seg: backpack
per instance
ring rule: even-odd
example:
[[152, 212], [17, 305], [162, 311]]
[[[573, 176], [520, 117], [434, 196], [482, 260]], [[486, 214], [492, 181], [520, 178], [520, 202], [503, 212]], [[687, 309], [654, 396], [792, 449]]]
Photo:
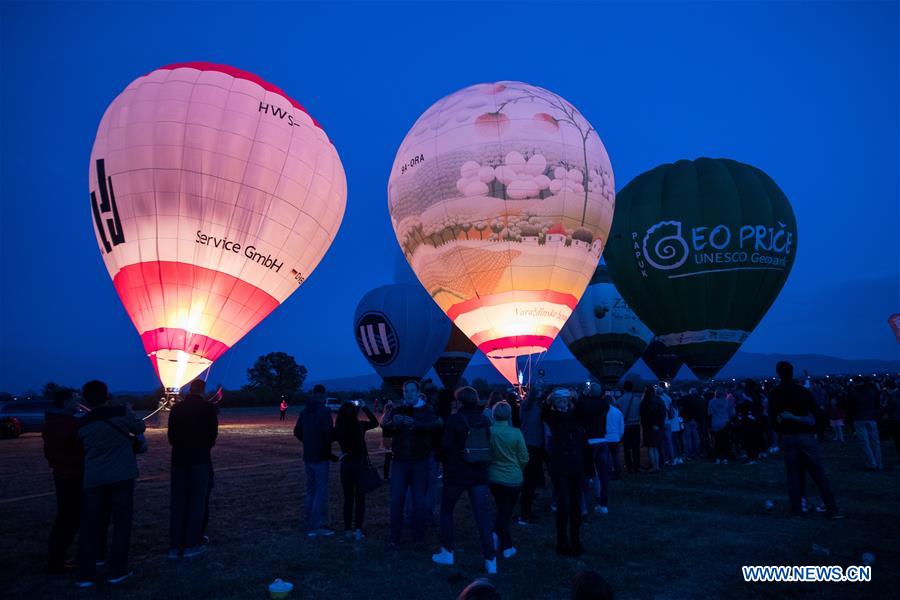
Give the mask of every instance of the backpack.
[[490, 440], [490, 429], [486, 423], [486, 419], [481, 419], [481, 423], [473, 427], [469, 425], [464, 416], [463, 418], [467, 425], [467, 429], [466, 438], [463, 451], [463, 461], [470, 464], [483, 464], [491, 462], [492, 458], [492, 452]]

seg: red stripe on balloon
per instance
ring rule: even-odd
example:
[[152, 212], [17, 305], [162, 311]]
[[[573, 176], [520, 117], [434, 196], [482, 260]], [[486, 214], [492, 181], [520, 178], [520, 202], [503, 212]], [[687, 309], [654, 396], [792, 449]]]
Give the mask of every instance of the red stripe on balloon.
[[228, 65], [205, 62], [185, 62], [181, 63], [175, 63], [158, 68], [157, 70], [172, 70], [180, 68], [190, 68], [202, 71], [216, 71], [229, 75], [233, 77], [247, 80], [257, 84], [266, 90], [281, 95], [287, 100], [296, 108], [309, 115], [315, 125], [324, 131], [320, 123], [301, 105], [278, 87], [256, 75]]
[[[113, 282], [125, 308], [142, 337], [154, 332], [183, 330], [167, 327], [160, 319], [179, 312], [189, 312], [195, 304], [203, 314], [216, 315], [211, 330], [202, 334], [194, 341], [173, 333], [168, 337], [152, 336], [146, 339], [155, 339], [156, 349], [178, 349], [194, 354], [206, 355], [192, 350], [194, 345], [218, 356], [248, 332], [279, 305], [279, 301], [263, 290], [230, 274], [190, 264], [171, 261], [150, 261], [122, 267], [113, 278]], [[223, 330], [227, 330], [229, 334], [222, 336]], [[170, 346], [160, 345], [165, 343], [175, 344]], [[172, 342], [162, 342], [170, 338]]]
[[171, 328], [158, 328], [153, 330], [142, 333], [141, 337], [146, 353], [150, 355], [160, 350], [181, 350], [186, 353], [202, 357], [214, 362], [230, 347], [219, 341], [204, 335], [189, 332], [183, 329]]
[[529, 347], [540, 347], [548, 350], [554, 338], [548, 336], [530, 335], [524, 335], [522, 336], [512, 336], [485, 341], [478, 346], [479, 350], [486, 354], [494, 351], [514, 348]]
[[493, 306], [518, 302], [546, 302], [568, 306], [573, 311], [579, 300], [571, 294], [559, 292], [553, 290], [533, 291], [512, 291], [474, 298], [451, 306], [447, 311], [447, 316], [454, 321], [458, 316], [486, 306]]

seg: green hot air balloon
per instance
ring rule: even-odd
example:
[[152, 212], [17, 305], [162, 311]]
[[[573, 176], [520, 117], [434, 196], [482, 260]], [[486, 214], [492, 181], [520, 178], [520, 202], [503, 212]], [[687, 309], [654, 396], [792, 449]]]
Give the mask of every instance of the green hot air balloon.
[[584, 294], [560, 333], [561, 338], [578, 361], [595, 377], [604, 384], [615, 385], [642, 355], [653, 335], [628, 306], [614, 286], [606, 266], [602, 263], [597, 268]]
[[617, 196], [612, 230], [604, 256], [616, 287], [641, 320], [702, 379], [712, 378], [726, 364], [769, 309], [785, 282], [793, 264], [797, 247], [797, 225], [789, 200], [772, 179], [757, 168], [731, 160], [702, 158], [661, 165], [634, 178]]

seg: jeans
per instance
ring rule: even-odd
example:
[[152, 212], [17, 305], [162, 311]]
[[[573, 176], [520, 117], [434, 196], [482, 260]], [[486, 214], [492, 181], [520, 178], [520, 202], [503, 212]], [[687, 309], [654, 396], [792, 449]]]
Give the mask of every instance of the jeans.
[[494, 554], [489, 511], [489, 489], [487, 485], [483, 484], [468, 486], [455, 485], [444, 481], [441, 503], [440, 542], [443, 547], [452, 552], [454, 548], [454, 531], [453, 514], [455, 506], [463, 492], [467, 491], [479, 534], [485, 560], [494, 560]]
[[101, 527], [104, 517], [104, 504], [108, 505], [113, 525], [113, 534], [111, 550], [109, 554], [109, 577], [118, 577], [127, 573], [127, 564], [133, 513], [134, 479], [83, 489], [82, 506], [78, 548], [78, 581], [92, 581], [96, 573], [95, 564], [100, 556], [99, 551], [101, 545], [100, 536], [106, 537], [105, 527], [101, 532]]
[[305, 462], [306, 486], [306, 497], [305, 502], [307, 531], [312, 532], [322, 528], [327, 517], [328, 485], [329, 462], [324, 460], [319, 462]]
[[197, 464], [171, 466], [170, 489], [170, 549], [178, 550], [200, 546], [203, 538], [203, 526], [207, 509], [206, 505], [210, 483], [210, 464]]
[[521, 515], [526, 518], [532, 517], [532, 508], [535, 497], [536, 489], [544, 484], [543, 464], [545, 459], [545, 452], [543, 448], [534, 446], [527, 446], [527, 450], [529, 455], [529, 459], [524, 470], [524, 479], [522, 487]]
[[620, 479], [622, 472], [622, 465], [620, 455], [620, 450], [621, 444], [617, 442], [608, 444], [610, 459], [611, 459], [612, 475], [612, 479]]
[[507, 485], [491, 483], [490, 489], [494, 498], [497, 511], [494, 527], [494, 531], [500, 539], [500, 549], [505, 550], [514, 546], [511, 538], [510, 523], [515, 505], [521, 488], [520, 486]]
[[578, 474], [550, 470], [557, 502], [556, 522], [557, 546], [566, 546], [570, 544], [574, 546], [580, 545], [581, 505], [582, 496], [580, 492], [582, 475]]
[[417, 543], [424, 541], [425, 521], [425, 506], [430, 466], [429, 458], [415, 461], [393, 459], [392, 474], [390, 481], [390, 541], [395, 544], [399, 544], [401, 538], [403, 519], [404, 506], [407, 493], [411, 494], [412, 500], [412, 533], [413, 541]]
[[878, 429], [876, 421], [854, 421], [854, 428], [861, 445], [866, 463], [866, 467], [871, 468], [883, 469], [881, 446]]
[[441, 467], [437, 459], [433, 457], [429, 459], [429, 466], [428, 481], [426, 491], [426, 499], [425, 503], [426, 521], [431, 524], [435, 524], [435, 510], [437, 509], [440, 498], [439, 492], [440, 482], [439, 476], [441, 471]]
[[685, 429], [683, 435], [684, 452], [685, 456], [692, 458], [696, 457], [700, 451], [700, 438], [698, 425], [696, 421], [690, 420], [685, 423]]
[[625, 453], [625, 463], [626, 469], [630, 472], [637, 472], [640, 468], [640, 451], [641, 431], [640, 424], [635, 425], [626, 425], [622, 441]]
[[365, 512], [365, 494], [361, 492], [359, 485], [359, 476], [367, 464], [363, 461], [355, 461], [343, 460], [340, 466], [340, 477], [343, 493], [343, 517], [345, 530], [362, 529]]
[[664, 461], [671, 463], [677, 456], [675, 452], [673, 432], [669, 428], [664, 428]]
[[727, 425], [720, 430], [713, 432], [714, 440], [714, 456], [716, 460], [724, 460], [729, 458], [731, 450], [730, 428]]
[[803, 486], [802, 480], [808, 472], [818, 487], [824, 503], [828, 512], [832, 513], [837, 511], [835, 499], [825, 472], [819, 451], [818, 443], [812, 434], [782, 435], [781, 446], [786, 468], [788, 493], [793, 514], [802, 514], [801, 505], [802, 490]]
[[50, 535], [48, 546], [48, 566], [52, 568], [64, 566], [67, 550], [74, 540], [79, 528], [80, 516], [82, 501], [82, 481], [80, 477], [66, 478], [54, 476], [57, 506], [57, 514]]
[[605, 443], [590, 446], [592, 450], [592, 457], [595, 473], [595, 480], [594, 493], [601, 507], [608, 507], [609, 475], [609, 460], [610, 456], [609, 445]]

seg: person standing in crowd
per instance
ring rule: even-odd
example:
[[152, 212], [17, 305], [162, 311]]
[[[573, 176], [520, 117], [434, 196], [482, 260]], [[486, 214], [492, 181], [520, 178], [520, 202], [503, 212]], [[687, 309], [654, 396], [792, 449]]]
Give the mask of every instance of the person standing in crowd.
[[[649, 472], [656, 473], [660, 471], [660, 448], [663, 444], [666, 415], [665, 405], [655, 391], [654, 386], [647, 385], [639, 405], [640, 415], [640, 421], [643, 437], [643, 444], [648, 450], [648, 455], [650, 463]], [[626, 420], [626, 433], [628, 426]]]
[[108, 582], [114, 585], [120, 584], [134, 573], [128, 567], [128, 555], [132, 525], [134, 486], [138, 473], [135, 451], [137, 438], [145, 432], [145, 424], [124, 406], [114, 406], [105, 383], [93, 379], [83, 386], [82, 396], [90, 412], [79, 420], [78, 435], [84, 448], [84, 468], [81, 517], [79, 533], [77, 587], [82, 588], [92, 587], [96, 572], [99, 543], [98, 536], [107, 534], [100, 526], [104, 504], [109, 507], [113, 525], [112, 543], [109, 561]]
[[686, 396], [682, 397], [682, 404], [681, 415], [683, 419], [684, 427], [683, 439], [684, 441], [684, 454], [687, 459], [692, 459], [696, 458], [700, 455], [701, 445], [701, 424], [705, 422], [706, 416], [706, 410], [703, 405], [703, 401], [696, 388], [690, 388]]
[[494, 406], [494, 424], [491, 428], [491, 462], [489, 468], [489, 485], [494, 498], [497, 511], [493, 534], [495, 550], [500, 551], [505, 559], [511, 558], [517, 551], [512, 542], [510, 527], [512, 515], [524, 478], [523, 472], [529, 461], [527, 446], [521, 430], [511, 425], [512, 407], [505, 401]]
[[288, 406], [286, 399], [282, 398], [279, 406], [280, 416], [280, 421], [285, 421], [287, 412]]
[[839, 511], [822, 462], [816, 437], [815, 402], [809, 391], [793, 379], [793, 367], [790, 362], [782, 361], [777, 363], [776, 372], [780, 380], [778, 385], [773, 388], [769, 397], [769, 412], [773, 427], [779, 435], [786, 468], [788, 492], [792, 514], [802, 515], [802, 481], [807, 471], [818, 487], [826, 508], [826, 516], [837, 519], [844, 517]]
[[844, 414], [837, 397], [832, 397], [830, 400], [830, 405], [828, 415], [829, 419], [829, 423], [831, 427], [834, 440], [843, 443], [844, 441]]
[[[392, 439], [386, 434], [382, 424], [382, 449], [384, 450], [383, 477], [386, 483], [390, 483], [390, 472], [393, 458], [392, 445]], [[382, 423], [384, 419], [384, 416], [393, 411], [393, 400], [386, 398], [383, 405], [382, 416]]]
[[895, 380], [889, 376], [885, 382], [884, 389], [885, 402], [888, 421], [888, 428], [890, 435], [894, 441], [898, 456], [900, 456], [900, 391]]
[[78, 401], [72, 390], [64, 389], [56, 391], [53, 398], [53, 407], [45, 413], [45, 419], [42, 433], [44, 454], [53, 473], [57, 510], [48, 545], [48, 571], [55, 574], [62, 573], [75, 565], [66, 561], [66, 553], [78, 533], [82, 500], [82, 484], [84, 465], [83, 447], [78, 435], [79, 420], [76, 416], [78, 409]]
[[[361, 476], [368, 464], [368, 452], [365, 438], [366, 432], [379, 426], [377, 418], [363, 401], [351, 401], [343, 404], [338, 412], [335, 427], [335, 438], [341, 449], [340, 477], [343, 493], [343, 513], [345, 536], [360, 540], [365, 538], [363, 527], [365, 512], [365, 495], [361, 490], [359, 484]], [[360, 409], [366, 415], [366, 422], [361, 422], [359, 418]]]
[[622, 441], [625, 456], [624, 460], [626, 469], [630, 473], [636, 473], [640, 470], [641, 424], [640, 409], [641, 401], [634, 392], [633, 381], [625, 381], [623, 388], [624, 392], [619, 399], [619, 406], [624, 417], [625, 429]]
[[717, 388], [709, 404], [708, 413], [710, 420], [710, 426], [714, 439], [714, 455], [716, 464], [728, 464], [731, 450], [730, 428], [729, 424], [734, 414], [734, 406], [721, 388]]
[[666, 414], [664, 422], [663, 433], [663, 439], [660, 451], [665, 465], [675, 465], [675, 456], [672, 425], [673, 413], [673, 402], [672, 397], [668, 394], [665, 382], [660, 382], [654, 389], [660, 399], [664, 405]]
[[764, 433], [764, 410], [759, 383], [748, 379], [743, 384], [742, 402], [736, 408], [741, 430], [741, 443], [747, 456], [747, 465], [756, 464], [761, 452], [765, 446]]
[[587, 454], [585, 458], [587, 471], [589, 475], [589, 484], [592, 484], [594, 497], [597, 503], [594, 510], [604, 514], [608, 512], [609, 462], [609, 447], [606, 441], [607, 429], [607, 419], [610, 408], [608, 399], [602, 392], [601, 385], [594, 383], [588, 385], [586, 392], [581, 400], [580, 413], [585, 434], [585, 439]]
[[462, 387], [455, 392], [460, 402], [460, 410], [449, 418], [443, 432], [442, 449], [444, 471], [440, 516], [440, 551], [432, 556], [433, 562], [444, 565], [454, 565], [454, 533], [453, 512], [456, 504], [462, 494], [467, 493], [479, 533], [486, 571], [490, 574], [497, 573], [497, 564], [490, 523], [489, 467], [492, 455], [491, 444], [491, 420], [484, 416], [477, 391], [470, 387]]
[[607, 392], [606, 397], [609, 408], [607, 415], [606, 443], [608, 444], [610, 458], [613, 471], [611, 479], [616, 481], [621, 470], [621, 466], [618, 459], [619, 449], [625, 428], [624, 417], [623, 412], [614, 404], [612, 395]]
[[204, 521], [207, 509], [208, 492], [212, 483], [212, 471], [211, 450], [217, 438], [218, 426], [216, 407], [204, 398], [205, 384], [203, 380], [198, 379], [191, 382], [188, 394], [172, 407], [168, 421], [168, 441], [172, 445], [170, 483], [170, 541], [168, 557], [173, 559], [196, 556], [205, 551]]
[[546, 457], [545, 450], [545, 432], [541, 414], [541, 389], [535, 388], [530, 390], [522, 401], [520, 429], [526, 444], [529, 459], [524, 471], [521, 498], [521, 514], [516, 523], [526, 526], [537, 523], [538, 519], [533, 512], [533, 506], [538, 486], [543, 488], [544, 482], [543, 465]]
[[326, 391], [323, 385], [315, 385], [304, 409], [300, 414], [294, 429], [294, 435], [302, 444], [306, 483], [305, 515], [308, 537], [325, 536], [333, 535], [334, 531], [326, 525], [328, 510], [328, 485], [329, 463], [332, 459], [333, 424], [330, 410], [325, 405]]
[[856, 383], [849, 393], [849, 404], [856, 435], [862, 449], [866, 470], [883, 470], [882, 454], [879, 433], [877, 423], [880, 400], [878, 391], [870, 379], [866, 377]]
[[424, 544], [426, 498], [431, 458], [433, 457], [433, 437], [442, 425], [433, 407], [419, 398], [419, 387], [416, 381], [407, 381], [403, 386], [403, 397], [398, 406], [393, 406], [384, 413], [382, 423], [384, 435], [392, 439], [393, 463], [393, 473], [390, 480], [390, 532], [389, 547], [398, 548], [401, 538], [404, 508], [407, 495], [412, 495], [412, 533], [414, 544], [419, 545]]
[[581, 499], [582, 479], [584, 475], [584, 429], [581, 424], [580, 411], [576, 405], [574, 395], [570, 390], [561, 388], [553, 391], [543, 406], [542, 417], [549, 427], [552, 441], [550, 448], [550, 473], [553, 483], [557, 501], [556, 524], [557, 543], [556, 547], [557, 553], [563, 556], [579, 556], [585, 552], [580, 538], [581, 516]]

